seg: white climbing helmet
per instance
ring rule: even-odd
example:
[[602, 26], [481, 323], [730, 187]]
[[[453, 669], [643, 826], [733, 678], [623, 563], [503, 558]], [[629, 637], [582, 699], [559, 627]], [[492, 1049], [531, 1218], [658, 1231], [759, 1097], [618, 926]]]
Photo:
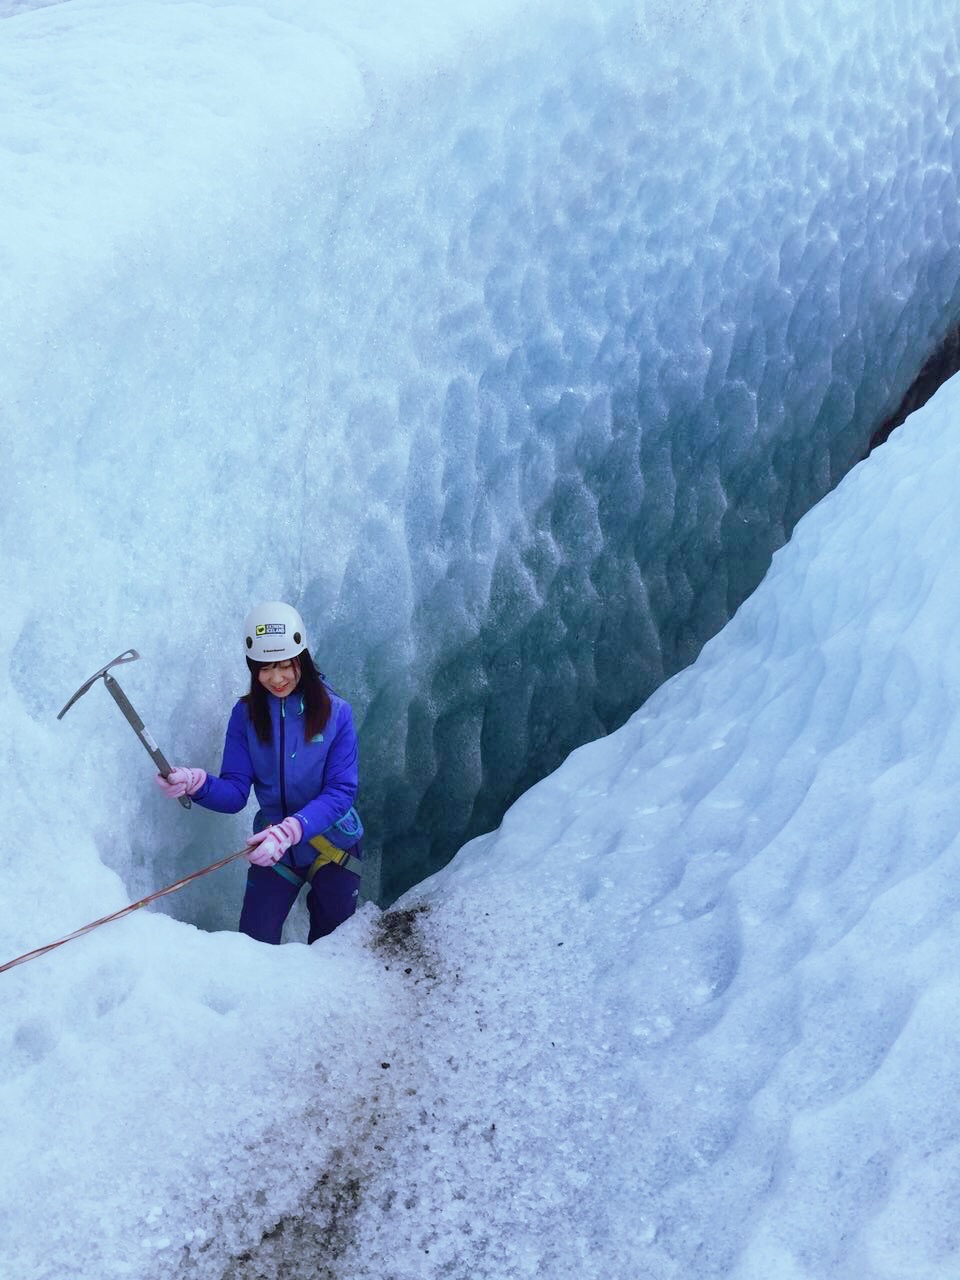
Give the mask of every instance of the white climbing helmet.
[[269, 663], [293, 659], [302, 653], [307, 646], [305, 627], [299, 613], [291, 605], [281, 602], [266, 602], [251, 610], [244, 622], [246, 656], [258, 662]]

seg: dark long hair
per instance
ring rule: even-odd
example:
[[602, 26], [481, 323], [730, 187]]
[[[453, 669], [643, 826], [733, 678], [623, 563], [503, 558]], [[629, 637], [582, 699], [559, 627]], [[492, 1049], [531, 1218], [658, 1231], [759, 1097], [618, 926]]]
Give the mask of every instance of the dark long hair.
[[[305, 718], [305, 735], [307, 741], [324, 731], [331, 713], [331, 700], [321, 675], [314, 664], [308, 650], [304, 649], [295, 660], [300, 665], [300, 679], [291, 697], [298, 695], [303, 699]], [[248, 657], [247, 664], [251, 674], [250, 692], [241, 699], [247, 704], [258, 739], [264, 743], [270, 743], [272, 736], [272, 725], [270, 716], [269, 693], [259, 681], [259, 672], [267, 663], [258, 662]]]

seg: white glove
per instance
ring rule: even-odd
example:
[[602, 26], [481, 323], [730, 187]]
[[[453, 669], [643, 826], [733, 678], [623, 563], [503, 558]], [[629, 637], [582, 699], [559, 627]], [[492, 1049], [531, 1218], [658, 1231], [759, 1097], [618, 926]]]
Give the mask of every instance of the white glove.
[[273, 866], [291, 846], [299, 842], [303, 836], [302, 826], [298, 819], [292, 816], [285, 819], [280, 823], [273, 825], [251, 836], [248, 843], [252, 847], [246, 855], [249, 862], [254, 865], [268, 867]]
[[155, 780], [165, 795], [171, 798], [179, 798], [185, 795], [191, 795], [201, 788], [207, 778], [207, 774], [205, 770], [197, 768], [174, 766], [166, 778], [159, 774], [156, 775]]

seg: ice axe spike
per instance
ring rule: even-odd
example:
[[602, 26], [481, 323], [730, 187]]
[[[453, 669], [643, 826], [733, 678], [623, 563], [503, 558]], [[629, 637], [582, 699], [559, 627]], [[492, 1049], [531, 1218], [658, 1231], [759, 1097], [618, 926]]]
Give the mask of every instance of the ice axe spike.
[[[140, 655], [135, 649], [128, 649], [109, 662], [83, 683], [58, 714], [57, 719], [61, 719], [80, 697], [84, 695], [101, 677], [107, 689], [151, 757], [163, 777], [168, 777], [171, 768], [152, 735], [129, 701], [116, 679], [110, 673], [111, 667], [139, 659]], [[180, 804], [185, 808], [192, 807], [189, 795], [179, 797]]]

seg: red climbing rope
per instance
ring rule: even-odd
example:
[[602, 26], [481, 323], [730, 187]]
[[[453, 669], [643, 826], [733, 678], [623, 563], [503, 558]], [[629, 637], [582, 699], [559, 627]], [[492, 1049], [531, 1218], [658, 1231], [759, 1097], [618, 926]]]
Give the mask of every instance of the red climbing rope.
[[87, 924], [56, 941], [28, 952], [0, 966], [0, 973], [45, 954], [95, 929], [112, 921], [117, 920], [166, 895], [173, 893], [197, 878], [218, 870], [250, 851], [251, 846], [247, 845], [223, 858], [190, 874], [134, 903], [128, 905], [120, 910]]

